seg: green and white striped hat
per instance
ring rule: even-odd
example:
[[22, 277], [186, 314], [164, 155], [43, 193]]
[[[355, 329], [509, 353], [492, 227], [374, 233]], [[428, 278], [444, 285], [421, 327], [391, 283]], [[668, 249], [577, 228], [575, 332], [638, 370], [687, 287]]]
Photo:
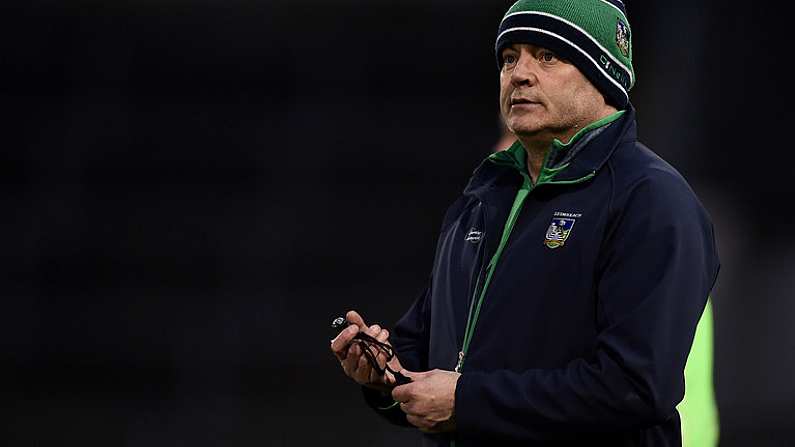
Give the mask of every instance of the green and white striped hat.
[[529, 43], [552, 50], [575, 65], [605, 97], [608, 102], [622, 110], [629, 102], [628, 92], [636, 82], [632, 62], [631, 30], [624, 5], [620, 0], [519, 0], [507, 12], [500, 25], [496, 45], [498, 64], [502, 66], [501, 52], [506, 46], [516, 43]]

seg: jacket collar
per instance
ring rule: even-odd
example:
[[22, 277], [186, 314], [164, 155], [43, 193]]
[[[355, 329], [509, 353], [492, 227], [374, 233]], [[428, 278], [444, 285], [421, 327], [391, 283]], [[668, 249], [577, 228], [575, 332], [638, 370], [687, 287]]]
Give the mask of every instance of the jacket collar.
[[[609, 119], [600, 120], [584, 128], [574, 136], [567, 145], [555, 140], [544, 162], [536, 187], [545, 184], [568, 184], [584, 182], [596, 175], [621, 143], [637, 140], [635, 113], [633, 106], [629, 103], [626, 110]], [[483, 201], [489, 190], [502, 186], [509, 186], [515, 188], [523, 183], [527, 186], [530, 182], [526, 166], [526, 154], [523, 146], [518, 141], [507, 150], [490, 155], [474, 172], [464, 192], [467, 195], [475, 195]]]

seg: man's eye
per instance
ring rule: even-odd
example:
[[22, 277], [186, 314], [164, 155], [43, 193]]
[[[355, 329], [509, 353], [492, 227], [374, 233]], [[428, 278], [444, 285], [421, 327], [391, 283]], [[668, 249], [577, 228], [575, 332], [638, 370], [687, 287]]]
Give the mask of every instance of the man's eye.
[[511, 54], [507, 54], [509, 55], [505, 55], [503, 59], [504, 63], [504, 65], [512, 65], [516, 63], [516, 57], [513, 55]]
[[548, 51], [544, 51], [541, 55], [541, 59], [545, 62], [553, 62], [557, 60], [558, 58], [556, 54], [552, 52]]

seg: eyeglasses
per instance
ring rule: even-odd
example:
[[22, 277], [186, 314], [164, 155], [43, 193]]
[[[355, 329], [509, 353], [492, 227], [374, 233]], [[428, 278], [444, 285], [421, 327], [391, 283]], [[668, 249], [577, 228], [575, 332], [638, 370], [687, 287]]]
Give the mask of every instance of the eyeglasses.
[[[385, 375], [387, 371], [393, 374], [398, 385], [403, 385], [412, 381], [399, 372], [392, 369], [388, 364], [396, 355], [394, 348], [389, 344], [382, 342], [371, 336], [361, 331], [354, 336], [354, 341], [359, 345], [372, 368], [376, 370], [381, 376]], [[338, 317], [332, 323], [332, 328], [336, 330], [340, 331], [352, 324], [343, 317]], [[386, 354], [385, 368], [381, 368], [377, 360], [377, 356], [382, 352]]]

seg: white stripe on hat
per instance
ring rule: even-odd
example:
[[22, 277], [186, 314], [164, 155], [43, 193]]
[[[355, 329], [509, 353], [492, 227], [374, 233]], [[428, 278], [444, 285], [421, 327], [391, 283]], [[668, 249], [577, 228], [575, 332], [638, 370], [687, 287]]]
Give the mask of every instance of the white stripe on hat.
[[623, 86], [605, 72], [592, 56], [575, 44], [562, 36], [546, 30], [530, 27], [514, 27], [516, 28], [511, 28], [504, 31], [498, 36], [497, 41], [499, 41], [502, 37], [504, 35], [510, 32], [521, 31], [533, 31], [552, 36], [566, 43], [580, 52], [589, 59], [606, 78], [620, 89], [624, 95], [629, 99], [628, 93]]
[[[602, 2], [607, 4], [615, 9], [624, 17], [625, 21], [629, 22], [628, 21], [628, 19], [625, 14], [622, 10], [612, 3], [606, 0], [601, 0]], [[618, 1], [624, 6], [624, 2], [620, 0], [616, 0]]]
[[620, 61], [614, 57], [610, 51], [609, 51], [589, 33], [579, 26], [568, 20], [558, 16], [544, 12], [530, 11], [520, 11], [509, 14], [504, 17], [503, 22], [511, 16], [529, 14], [539, 15], [558, 20], [576, 29], [585, 35], [605, 53], [611, 58], [614, 63], [622, 68], [629, 74], [630, 80], [630, 88], [633, 86], [635, 81], [633, 72]]

